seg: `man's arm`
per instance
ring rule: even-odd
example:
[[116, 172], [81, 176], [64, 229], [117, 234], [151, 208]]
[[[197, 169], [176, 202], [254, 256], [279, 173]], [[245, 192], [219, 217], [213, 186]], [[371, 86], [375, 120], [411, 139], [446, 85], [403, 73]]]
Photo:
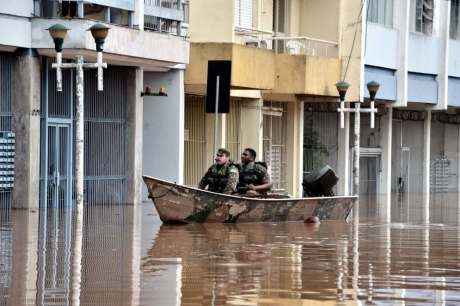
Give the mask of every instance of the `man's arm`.
[[265, 167], [259, 166], [261, 165], [256, 165], [257, 175], [261, 177], [262, 184], [256, 186], [252, 184], [248, 186], [250, 190], [253, 190], [259, 192], [265, 192], [270, 190], [272, 185], [270, 181], [269, 175]]
[[204, 190], [207, 186], [208, 185], [207, 178], [210, 171], [210, 168], [209, 168], [203, 177], [200, 181], [198, 185], [198, 188]]

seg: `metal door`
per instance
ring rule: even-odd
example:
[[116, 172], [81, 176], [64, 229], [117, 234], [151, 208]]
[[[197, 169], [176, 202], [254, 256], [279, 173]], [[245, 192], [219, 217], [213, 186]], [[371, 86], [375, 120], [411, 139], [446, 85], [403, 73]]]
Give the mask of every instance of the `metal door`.
[[379, 185], [381, 169], [380, 162], [381, 158], [380, 155], [365, 155], [360, 157], [360, 186], [359, 193], [362, 195], [374, 195], [379, 193]]
[[402, 194], [407, 193], [411, 190], [409, 190], [410, 184], [409, 185], [410, 171], [410, 148], [408, 147], [401, 147], [400, 156], [400, 171], [398, 176], [397, 185], [397, 189], [398, 193]]
[[48, 127], [47, 167], [47, 206], [53, 208], [66, 206], [70, 206], [71, 200], [71, 161], [70, 163], [71, 150], [70, 133], [71, 129], [69, 124], [50, 123]]

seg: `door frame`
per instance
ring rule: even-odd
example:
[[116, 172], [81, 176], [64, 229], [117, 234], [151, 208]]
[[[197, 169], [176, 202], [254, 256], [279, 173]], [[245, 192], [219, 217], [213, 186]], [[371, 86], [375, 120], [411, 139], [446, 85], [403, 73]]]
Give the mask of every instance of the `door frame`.
[[42, 203], [47, 207], [48, 195], [48, 184], [49, 180], [48, 169], [48, 163], [49, 153], [48, 149], [50, 140], [48, 131], [49, 127], [63, 128], [64, 127], [68, 129], [68, 145], [67, 149], [69, 153], [66, 155], [67, 161], [66, 165], [67, 169], [68, 176], [67, 181], [67, 190], [68, 190], [65, 201], [64, 206], [68, 207], [72, 205], [73, 183], [73, 123], [71, 119], [49, 118], [45, 125], [45, 142], [43, 151], [45, 155], [42, 161], [44, 162], [43, 181], [42, 199]]

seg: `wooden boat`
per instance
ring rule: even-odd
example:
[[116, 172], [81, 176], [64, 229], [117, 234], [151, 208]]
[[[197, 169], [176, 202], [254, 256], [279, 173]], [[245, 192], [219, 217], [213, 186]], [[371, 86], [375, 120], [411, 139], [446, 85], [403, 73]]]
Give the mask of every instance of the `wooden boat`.
[[350, 212], [356, 196], [313, 197], [309, 198], [253, 198], [221, 194], [180, 185], [148, 176], [142, 176], [148, 190], [149, 194], [162, 221], [166, 223], [185, 223], [220, 222], [225, 223], [248, 222], [305, 221], [308, 217], [316, 216], [321, 220], [346, 220]]

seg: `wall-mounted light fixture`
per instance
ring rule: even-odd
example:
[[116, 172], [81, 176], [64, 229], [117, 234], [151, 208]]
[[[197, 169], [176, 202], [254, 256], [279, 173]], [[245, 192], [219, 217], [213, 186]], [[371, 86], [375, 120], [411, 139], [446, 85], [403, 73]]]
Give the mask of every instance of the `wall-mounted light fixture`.
[[168, 94], [166, 92], [165, 87], [160, 87], [158, 92], [156, 93], [152, 92], [150, 86], [146, 86], [145, 89], [145, 91], [141, 92], [141, 96], [168, 96]]

